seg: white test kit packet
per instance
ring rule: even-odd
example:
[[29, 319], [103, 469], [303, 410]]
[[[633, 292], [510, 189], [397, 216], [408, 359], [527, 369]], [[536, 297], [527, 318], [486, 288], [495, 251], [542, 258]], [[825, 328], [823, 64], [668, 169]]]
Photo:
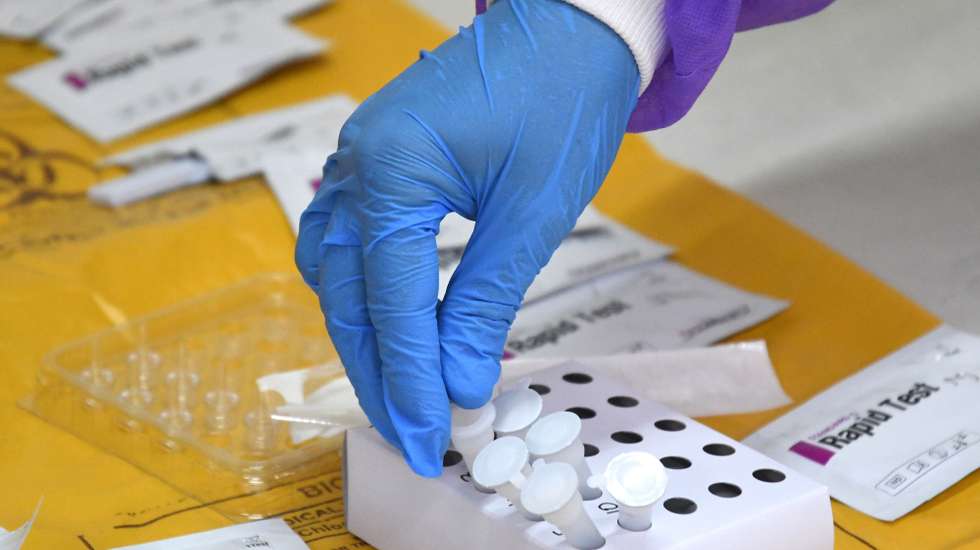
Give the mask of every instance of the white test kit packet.
[[[525, 294], [524, 307], [533, 301], [548, 297], [557, 292], [589, 281], [601, 276], [648, 262], [667, 257], [673, 251], [670, 247], [639, 234], [599, 212], [596, 208], [589, 206], [580, 215], [573, 230], [565, 238], [548, 263], [540, 272]], [[460, 261], [473, 228], [473, 222], [455, 214], [451, 214], [443, 220], [437, 240], [440, 266], [440, 280], [439, 297], [444, 296], [452, 275]]]
[[[260, 112], [164, 140], [150, 143], [108, 157], [102, 163], [136, 169], [175, 158], [192, 155], [207, 161], [216, 180], [229, 181], [262, 172], [266, 156], [286, 155], [289, 162], [302, 161], [309, 152], [320, 160], [302, 163], [303, 168], [312, 175], [318, 176], [327, 156], [336, 149], [341, 127], [358, 106], [353, 99], [343, 94], [335, 94], [289, 106]], [[306, 187], [307, 203], [312, 199], [313, 190]]]
[[[626, 354], [573, 358], [593, 370], [626, 381], [638, 395], [648, 397], [691, 417], [713, 416], [754, 412], [783, 406], [791, 402], [781, 386], [774, 370], [764, 341], [752, 341], [690, 349], [650, 351]], [[518, 358], [502, 362], [501, 382], [506, 384], [531, 376], [535, 373], [572, 359], [551, 358]]]
[[111, 550], [250, 550], [254, 549], [271, 550], [308, 550], [309, 546], [280, 518], [276, 518], [234, 525], [223, 528], [146, 543], [115, 548]]
[[320, 179], [320, 172], [325, 159], [336, 147], [341, 127], [358, 105], [354, 100], [344, 94], [337, 94], [279, 109], [261, 112], [126, 151], [105, 159], [105, 164], [126, 166], [134, 170], [128, 175], [90, 187], [87, 194], [93, 201], [112, 206], [120, 206], [210, 179], [229, 181], [252, 175], [262, 171], [296, 231], [300, 214], [312, 198]]
[[109, 47], [81, 50], [28, 68], [10, 76], [7, 81], [15, 88], [31, 96], [74, 126], [101, 142], [113, 140], [187, 112], [218, 99], [287, 63], [316, 55], [325, 49], [325, 43], [285, 24], [279, 18], [214, 16], [198, 18], [178, 26], [159, 27], [134, 35], [130, 41], [118, 40]]
[[295, 235], [299, 234], [299, 223], [301, 215], [311, 201], [322, 180], [322, 168], [325, 163], [328, 151], [308, 149], [304, 151], [285, 151], [273, 154], [265, 154], [262, 163], [262, 172], [285, 215]]
[[746, 444], [828, 486], [833, 498], [873, 517], [888, 521], [900, 518], [980, 467], [980, 338], [943, 325], [888, 356], [836, 384], [745, 439]]
[[107, 42], [162, 27], [183, 25], [196, 18], [213, 16], [216, 12], [241, 14], [260, 13], [265, 17], [287, 19], [303, 14], [325, 4], [327, 0], [151, 0], [102, 0], [95, 2], [88, 2], [74, 10], [43, 33], [42, 40], [47, 46], [66, 53], [82, 48], [104, 48]]
[[89, 0], [5, 0], [0, 3], [0, 35], [20, 39], [28, 39], [36, 37], [74, 9]]
[[598, 278], [587, 284], [570, 289], [551, 299], [528, 305], [519, 311], [504, 348], [510, 356], [523, 358], [546, 357], [582, 357], [652, 350], [685, 348], [708, 345], [768, 319], [787, 307], [787, 302], [743, 291], [688, 269], [672, 261], [662, 260]]
[[203, 183], [211, 179], [211, 171], [207, 163], [199, 159], [188, 156], [152, 166], [129, 175], [113, 179], [90, 187], [87, 191], [88, 198], [94, 202], [114, 207], [120, 207], [146, 198], [165, 193], [184, 187]]

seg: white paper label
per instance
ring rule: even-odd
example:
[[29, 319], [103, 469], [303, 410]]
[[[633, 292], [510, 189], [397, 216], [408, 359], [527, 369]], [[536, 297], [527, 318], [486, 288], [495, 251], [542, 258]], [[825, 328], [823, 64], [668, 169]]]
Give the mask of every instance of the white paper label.
[[513, 357], [585, 357], [598, 355], [703, 346], [715, 342], [769, 318], [786, 307], [786, 302], [742, 291], [687, 269], [670, 260], [648, 263], [633, 269], [600, 278], [589, 284], [571, 289], [552, 299], [521, 309], [507, 340], [506, 351]]
[[197, 19], [175, 28], [167, 27], [140, 33], [130, 41], [119, 40], [110, 47], [75, 52], [29, 68], [9, 77], [10, 84], [35, 98], [70, 123], [100, 141], [112, 140], [194, 109], [217, 99], [286, 63], [317, 54], [325, 47], [322, 42], [286, 25], [279, 20], [256, 17], [215, 17]]
[[308, 545], [280, 518], [276, 518], [248, 523], [147, 543], [116, 548], [112, 550], [250, 550], [254, 549], [271, 550], [308, 550]]
[[840, 382], [748, 437], [745, 443], [828, 486], [833, 497], [873, 517], [889, 521], [901, 517], [980, 467], [980, 338], [943, 326]]
[[616, 376], [627, 383], [639, 393], [692, 417], [754, 412], [781, 406], [790, 403], [775, 374], [764, 342], [755, 341], [704, 348], [576, 358], [516, 359], [503, 362], [501, 379], [503, 385], [530, 376], [534, 373], [570, 361], [575, 361], [589, 368]]
[[327, 0], [102, 0], [97, 2], [91, 2], [75, 10], [52, 28], [44, 33], [43, 40], [50, 47], [65, 52], [91, 48], [104, 48], [107, 41], [130, 40], [135, 35], [160, 28], [176, 28], [199, 18], [210, 18], [216, 15], [235, 16], [263, 14], [262, 17], [286, 19], [323, 5]]
[[74, 8], [86, 2], [88, 0], [2, 0], [0, 4], [0, 36], [6, 36], [23, 39], [35, 37]]

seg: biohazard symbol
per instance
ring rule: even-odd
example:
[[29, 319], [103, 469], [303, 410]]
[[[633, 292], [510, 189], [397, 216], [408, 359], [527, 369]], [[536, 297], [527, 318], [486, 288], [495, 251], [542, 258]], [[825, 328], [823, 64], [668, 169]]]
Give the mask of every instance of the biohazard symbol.
[[57, 200], [76, 199], [85, 195], [85, 189], [98, 180], [98, 169], [85, 160], [68, 152], [36, 148], [14, 135], [0, 129], [0, 209], [24, 205], [40, 200]]

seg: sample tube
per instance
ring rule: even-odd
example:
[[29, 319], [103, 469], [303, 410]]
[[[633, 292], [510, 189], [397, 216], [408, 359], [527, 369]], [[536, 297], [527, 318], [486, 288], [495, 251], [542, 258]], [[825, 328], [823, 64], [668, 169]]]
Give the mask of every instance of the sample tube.
[[154, 371], [160, 366], [161, 360], [159, 354], [149, 349], [147, 339], [145, 323], [139, 328], [139, 343], [137, 349], [127, 356], [127, 386], [121, 394], [125, 402], [134, 408], [142, 408], [151, 404], [153, 400], [152, 386]]
[[[90, 354], [90, 365], [88, 369], [82, 371], [81, 376], [84, 381], [88, 383], [91, 393], [98, 396], [105, 392], [110, 392], [114, 381], [114, 377], [113, 373], [110, 369], [102, 367], [99, 346], [99, 340], [95, 339], [92, 343]], [[100, 405], [97, 397], [87, 396], [84, 401], [85, 406], [92, 408], [98, 408]]]
[[599, 489], [591, 486], [587, 483], [592, 475], [584, 455], [584, 447], [580, 436], [582, 425], [581, 419], [573, 413], [566, 411], [560, 411], [545, 416], [536, 421], [527, 432], [526, 439], [528, 449], [534, 459], [543, 459], [547, 462], [560, 462], [568, 464], [574, 468], [577, 474], [579, 491], [585, 500], [597, 499], [603, 492]]
[[625, 529], [633, 531], [643, 531], [650, 529], [653, 506], [663, 495], [668, 481], [666, 471], [659, 459], [650, 453], [637, 451], [624, 453], [613, 458], [607, 466], [603, 476], [594, 476], [590, 481], [590, 485], [605, 485], [606, 489], [619, 505], [619, 525]]
[[529, 512], [542, 515], [545, 520], [559, 528], [570, 545], [581, 550], [594, 550], [603, 546], [606, 542], [585, 510], [583, 501], [578, 489], [578, 477], [574, 469], [568, 464], [559, 462], [547, 463], [540, 459], [535, 462], [531, 473], [521, 491], [521, 503]]
[[188, 352], [185, 344], [181, 342], [178, 346], [177, 361], [176, 369], [167, 375], [168, 394], [167, 408], [161, 412], [161, 418], [166, 426], [166, 430], [169, 435], [174, 435], [190, 425], [192, 420], [192, 414], [189, 406], [195, 382], [189, 368], [190, 361]]
[[473, 473], [475, 460], [480, 451], [494, 440], [494, 432], [493, 423], [496, 416], [494, 403], [488, 403], [477, 409], [463, 409], [453, 405], [451, 409], [452, 414], [451, 437], [453, 447], [461, 454], [473, 480], [474, 487], [484, 493], [492, 493], [493, 490], [481, 485], [476, 479]]
[[275, 450], [278, 443], [278, 426], [271, 416], [273, 408], [269, 402], [271, 396], [271, 392], [260, 392], [258, 398], [258, 406], [244, 416], [245, 432], [245, 445], [252, 452], [258, 454], [267, 454]]
[[213, 389], [207, 392], [204, 397], [206, 409], [205, 423], [210, 433], [217, 434], [229, 431], [233, 426], [235, 422], [234, 410], [239, 402], [239, 395], [231, 389], [228, 370], [230, 362], [234, 361], [237, 350], [237, 340], [232, 340], [231, 345], [223, 349], [217, 358], [214, 367], [214, 379], [212, 383]]
[[494, 429], [498, 437], [509, 435], [523, 437], [530, 426], [539, 416], [543, 406], [543, 401], [540, 395], [529, 387], [530, 379], [523, 379], [513, 388], [503, 392], [493, 401], [496, 411], [496, 416], [493, 422]]
[[512, 436], [505, 436], [494, 441], [482, 449], [476, 457], [471, 473], [475, 481], [488, 488], [493, 490], [510, 501], [526, 519], [533, 521], [540, 521], [542, 517], [527, 510], [521, 502], [521, 489], [530, 473], [530, 468], [528, 464], [528, 453], [525, 443], [520, 438]]

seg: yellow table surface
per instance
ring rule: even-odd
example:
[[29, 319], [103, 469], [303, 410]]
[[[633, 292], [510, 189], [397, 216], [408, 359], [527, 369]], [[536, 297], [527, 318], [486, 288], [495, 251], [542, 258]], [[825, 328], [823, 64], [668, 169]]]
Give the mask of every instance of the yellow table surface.
[[[10, 529], [27, 519], [38, 497], [45, 496], [43, 508], [25, 549], [108, 548], [227, 525], [231, 521], [151, 476], [15, 407], [15, 402], [30, 391], [43, 354], [58, 344], [264, 271], [292, 271], [293, 237], [269, 190], [259, 178], [186, 190], [116, 211], [93, 206], [84, 198], [84, 188], [119, 172], [96, 168], [93, 163], [111, 152], [242, 115], [339, 92], [363, 99], [416, 58], [418, 49], [436, 47], [447, 31], [396, 0], [341, 0], [296, 22], [308, 32], [331, 38], [335, 47], [323, 57], [294, 65], [217, 104], [105, 147], [93, 142], [26, 97], [0, 83], [0, 525]], [[639, 136], [629, 136], [597, 201], [599, 208], [639, 231], [676, 247], [678, 261], [743, 288], [791, 300], [790, 310], [733, 339], [766, 339], [780, 380], [797, 403], [934, 327], [940, 321], [843, 257], [768, 212], [699, 175], [660, 158]], [[834, 502], [837, 548], [980, 548], [980, 471], [895, 523], [881, 522]], [[286, 517], [315, 550], [367, 547], [344, 531], [339, 472], [278, 489], [264, 513]], [[0, 41], [0, 69], [5, 75], [52, 56], [34, 44]], [[789, 409], [704, 419], [711, 426], [739, 439]]]

